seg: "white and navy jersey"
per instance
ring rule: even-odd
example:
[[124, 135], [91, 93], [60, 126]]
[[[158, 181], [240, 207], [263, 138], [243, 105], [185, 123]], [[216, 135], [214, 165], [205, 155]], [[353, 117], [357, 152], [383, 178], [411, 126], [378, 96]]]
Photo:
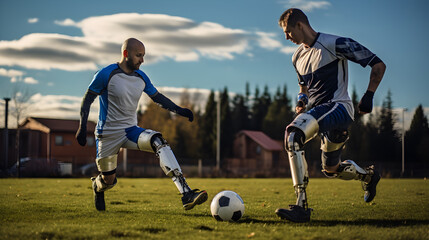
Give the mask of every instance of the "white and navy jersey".
[[136, 112], [141, 94], [144, 92], [150, 96], [156, 95], [157, 91], [146, 74], [140, 70], [135, 71], [131, 74], [126, 74], [117, 63], [106, 67], [97, 72], [89, 86], [89, 90], [99, 96], [100, 107], [98, 123], [97, 122], [96, 134], [101, 134], [105, 130], [112, 130], [125, 129], [137, 125], [137, 116]]
[[311, 47], [305, 47], [303, 43], [297, 49], [292, 58], [293, 64], [297, 72], [300, 85], [304, 85], [308, 87], [309, 107], [311, 108], [324, 103], [334, 102], [343, 103], [352, 119], [354, 115], [354, 110], [352, 102], [348, 94], [348, 60], [352, 61], [359, 64], [364, 68], [375, 59], [379, 59], [372, 52], [357, 42], [351, 39], [322, 33], [318, 33], [315, 41]]

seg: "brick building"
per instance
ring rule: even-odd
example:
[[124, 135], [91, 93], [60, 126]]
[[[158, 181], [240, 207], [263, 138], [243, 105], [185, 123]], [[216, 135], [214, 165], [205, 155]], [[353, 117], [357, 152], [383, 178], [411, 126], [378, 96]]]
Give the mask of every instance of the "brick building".
[[262, 177], [269, 177], [284, 176], [289, 174], [289, 165], [286, 151], [284, 150], [282, 142], [273, 140], [261, 131], [254, 131], [244, 130], [236, 134], [233, 144], [233, 158], [229, 158], [225, 159], [223, 168], [227, 171], [228, 175], [237, 176]]

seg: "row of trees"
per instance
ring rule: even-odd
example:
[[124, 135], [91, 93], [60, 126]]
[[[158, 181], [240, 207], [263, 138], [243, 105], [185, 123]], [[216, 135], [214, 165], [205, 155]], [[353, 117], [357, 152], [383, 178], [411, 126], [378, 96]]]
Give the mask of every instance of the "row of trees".
[[[213, 90], [207, 100], [204, 111], [196, 109], [196, 104], [187, 92], [183, 93], [180, 105], [185, 106], [193, 110], [195, 117], [195, 123], [189, 123], [186, 118], [178, 117], [160, 108], [154, 103], [149, 103], [145, 111], [139, 112], [139, 122], [141, 126], [162, 132], [164, 136], [168, 140], [177, 156], [183, 159], [203, 159], [205, 164], [214, 164], [216, 153], [216, 134], [217, 104], [220, 100], [221, 124], [221, 159], [232, 157], [233, 138], [240, 130], [253, 130], [262, 131], [275, 140], [283, 141], [285, 128], [294, 118], [294, 102], [288, 97], [286, 85], [277, 88], [274, 94], [270, 93], [266, 85], [262, 92], [258, 86], [251, 95], [249, 84], [246, 84], [245, 94], [230, 95], [226, 86], [220, 93], [218, 98]], [[343, 152], [343, 159], [353, 159], [363, 165], [376, 164], [387, 174], [397, 176], [401, 175], [402, 165], [401, 132], [394, 127], [399, 120], [393, 110], [393, 103], [390, 91], [384, 100], [380, 110], [376, 110], [366, 119], [356, 113], [354, 122], [349, 129], [350, 137]], [[415, 176], [426, 176], [429, 169], [429, 132], [428, 121], [420, 104], [414, 114], [410, 129], [405, 134], [405, 148], [406, 170], [405, 174]], [[310, 166], [320, 166], [320, 138], [316, 138], [307, 144], [306, 148], [307, 160]], [[351, 99], [356, 107], [360, 98], [354, 90]]]

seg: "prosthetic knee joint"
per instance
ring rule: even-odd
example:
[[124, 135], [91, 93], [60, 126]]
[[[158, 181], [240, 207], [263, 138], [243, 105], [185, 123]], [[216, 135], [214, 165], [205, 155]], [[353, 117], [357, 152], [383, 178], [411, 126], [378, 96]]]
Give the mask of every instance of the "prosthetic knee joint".
[[296, 205], [307, 208], [306, 188], [308, 184], [308, 168], [303, 148], [304, 144], [310, 140], [317, 135], [318, 129], [318, 124], [316, 120], [310, 114], [303, 113], [298, 116], [291, 124], [287, 126], [286, 130], [285, 143], [285, 149], [287, 149], [290, 166], [293, 183], [297, 197]]
[[145, 151], [154, 152], [160, 161], [160, 165], [162, 169], [167, 176], [172, 177], [173, 181], [177, 186], [182, 194], [184, 192], [190, 191], [190, 189], [186, 182], [184, 178], [180, 167], [175, 156], [166, 140], [162, 137], [161, 133], [154, 131], [150, 130], [146, 130], [140, 134], [138, 141], [138, 145], [141, 150]]
[[113, 183], [114, 184], [108, 184], [103, 180], [102, 175], [112, 175], [116, 173], [117, 163], [117, 154], [115, 154], [110, 156], [96, 159], [96, 163], [98, 170], [102, 173], [95, 177], [91, 179], [95, 182], [97, 192], [101, 192], [106, 191], [112, 188], [116, 185], [117, 181], [116, 176]]
[[[321, 144], [323, 168], [322, 172], [328, 177], [333, 178], [335, 177], [344, 180], [352, 180], [352, 179], [364, 181], [369, 181], [370, 177], [368, 172], [359, 166], [352, 160], [348, 160], [340, 162], [340, 159], [341, 151], [345, 144], [348, 139], [348, 132], [346, 130], [342, 131], [333, 132], [332, 136], [326, 136], [326, 135], [322, 137], [322, 146]], [[325, 168], [328, 163], [330, 166], [334, 166], [339, 163], [339, 166], [335, 173], [326, 172]]]
[[103, 174], [99, 174], [97, 177], [93, 177], [91, 180], [95, 182], [96, 189], [96, 192], [103, 192], [108, 190], [114, 187], [117, 183], [117, 179], [115, 177], [113, 184], [108, 184], [103, 180], [102, 175]]

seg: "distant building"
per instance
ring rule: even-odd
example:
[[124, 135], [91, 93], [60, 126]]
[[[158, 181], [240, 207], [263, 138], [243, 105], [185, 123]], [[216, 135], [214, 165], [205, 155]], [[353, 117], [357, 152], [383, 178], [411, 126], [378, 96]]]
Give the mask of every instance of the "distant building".
[[71, 163], [74, 165], [82, 165], [94, 161], [96, 152], [95, 149], [95, 140], [94, 138], [95, 122], [88, 122], [87, 129], [87, 145], [84, 147], [80, 146], [75, 139], [75, 135], [79, 125], [79, 120], [66, 120], [60, 119], [38, 118], [29, 117], [19, 126], [22, 131], [21, 137], [23, 141], [22, 152], [20, 152], [20, 157], [32, 157], [54, 159], [60, 162]]
[[[28, 176], [41, 176], [52, 175], [55, 173], [44, 171], [47, 169], [34, 168], [33, 165], [42, 165], [46, 168], [54, 168], [58, 162], [61, 168], [65, 164], [71, 164], [72, 175], [91, 175], [98, 171], [95, 169], [96, 147], [94, 133], [96, 123], [89, 121], [87, 127], [87, 144], [83, 147], [79, 145], [75, 138], [75, 135], [79, 125], [79, 120], [71, 120], [29, 117], [19, 126], [20, 135], [19, 133], [19, 159], [28, 159], [33, 162], [31, 171], [34, 173], [26, 174]], [[155, 154], [136, 150], [128, 150], [126, 155], [127, 161], [125, 167], [124, 162], [124, 152], [122, 148], [118, 157], [118, 169], [121, 173], [126, 168], [128, 176], [146, 176], [150, 177], [159, 176], [164, 176], [158, 160]], [[8, 134], [8, 158], [6, 168], [13, 168], [17, 161], [17, 152], [15, 146], [17, 129], [9, 129]], [[3, 136], [0, 140], [0, 148], [3, 150], [5, 146]], [[4, 168], [5, 158], [3, 154], [0, 156], [3, 169]], [[1, 137], [5, 133], [4, 129], [1, 129]], [[79, 169], [86, 165], [86, 168]]]
[[[81, 147], [77, 142], [74, 137], [79, 125], [79, 120], [68, 120], [43, 118], [27, 117], [19, 127], [19, 158], [24, 159], [37, 160], [38, 162], [50, 164], [51, 162], [70, 163], [74, 166], [83, 165], [94, 161], [95, 157], [95, 142], [94, 138], [95, 122], [88, 122], [87, 131], [87, 146]], [[3, 143], [5, 138], [1, 138], [0, 142], [1, 150], [8, 146], [8, 158], [5, 162], [5, 156], [1, 155], [3, 165], [7, 161], [6, 168], [12, 167], [17, 161], [16, 141], [17, 133], [17, 129], [9, 129], [8, 144]], [[4, 135], [4, 129], [2, 129], [2, 135]]]
[[271, 177], [284, 176], [289, 174], [289, 165], [286, 151], [284, 149], [281, 141], [275, 141], [261, 131], [255, 131], [243, 130], [236, 134], [233, 144], [233, 158], [229, 158], [225, 159], [223, 169], [226, 170], [228, 175], [237, 176], [260, 177]]

